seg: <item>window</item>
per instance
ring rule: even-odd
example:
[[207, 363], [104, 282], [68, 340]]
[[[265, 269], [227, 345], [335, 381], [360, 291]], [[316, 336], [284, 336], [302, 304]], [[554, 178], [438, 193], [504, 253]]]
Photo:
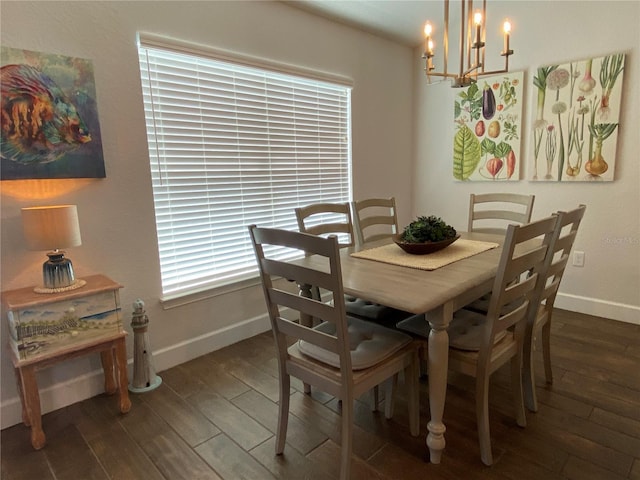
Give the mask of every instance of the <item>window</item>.
[[166, 48], [141, 39], [139, 53], [162, 280], [163, 297], [168, 298], [225, 285], [256, 276], [257, 268], [247, 229], [250, 224], [297, 230], [294, 208], [316, 202], [343, 202], [351, 199], [350, 156], [350, 87], [339, 84], [218, 59], [209, 54], [177, 47]]

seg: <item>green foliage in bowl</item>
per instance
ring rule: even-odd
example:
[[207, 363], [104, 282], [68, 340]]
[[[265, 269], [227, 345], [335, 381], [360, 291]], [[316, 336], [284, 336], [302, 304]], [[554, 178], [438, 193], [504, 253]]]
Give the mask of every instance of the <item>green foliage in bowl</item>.
[[411, 243], [440, 242], [456, 237], [457, 233], [453, 227], [445, 223], [441, 218], [432, 215], [430, 216], [420, 216], [414, 221], [407, 225], [400, 237], [401, 241]]

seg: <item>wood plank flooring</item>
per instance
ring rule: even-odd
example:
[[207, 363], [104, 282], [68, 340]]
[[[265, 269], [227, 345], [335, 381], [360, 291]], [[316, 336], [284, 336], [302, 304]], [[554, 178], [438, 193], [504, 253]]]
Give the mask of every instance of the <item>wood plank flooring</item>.
[[[340, 403], [320, 391], [304, 396], [301, 382], [292, 379], [291, 410], [285, 455], [274, 456], [278, 393], [277, 366], [271, 334], [267, 332], [160, 373], [164, 383], [157, 390], [132, 396], [133, 407], [127, 415], [119, 414], [115, 397], [101, 395], [43, 416], [47, 447], [37, 452], [30, 447], [28, 429], [22, 424], [1, 431], [1, 478], [7, 480], [170, 479], [299, 479], [330, 480], [338, 477], [340, 434]], [[425, 442], [429, 400], [426, 382], [421, 383], [421, 435], [410, 437], [404, 392], [399, 391], [394, 418], [388, 422], [380, 412], [371, 412], [367, 397], [356, 401], [352, 479], [410, 479], [640, 480], [640, 326], [556, 309], [553, 320], [552, 353], [554, 368], [554, 385], [544, 386], [541, 361], [537, 358], [539, 411], [527, 414], [527, 428], [517, 428], [512, 413], [508, 368], [495, 374], [490, 387], [491, 430], [495, 464], [487, 468], [480, 462], [475, 423], [473, 379], [450, 375], [445, 414], [447, 444], [441, 465], [428, 464]]]

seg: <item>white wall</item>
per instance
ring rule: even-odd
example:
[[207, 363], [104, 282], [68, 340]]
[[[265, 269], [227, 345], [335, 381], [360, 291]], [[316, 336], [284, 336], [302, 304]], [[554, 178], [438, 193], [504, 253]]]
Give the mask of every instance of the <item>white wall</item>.
[[[455, 89], [450, 88], [449, 83], [426, 85], [418, 50], [414, 53], [415, 93], [416, 173], [414, 177], [414, 214], [429, 212], [439, 215], [458, 228], [466, 229], [469, 194], [496, 191], [511, 191], [536, 194], [533, 218], [541, 218], [557, 210], [574, 208], [581, 202], [588, 206], [574, 249], [585, 251], [586, 265], [582, 268], [570, 266], [566, 270], [556, 305], [563, 308], [640, 324], [640, 164], [638, 150], [640, 127], [639, 104], [640, 56], [640, 1], [599, 1], [585, 2], [563, 1], [487, 2], [491, 9], [486, 16], [499, 24], [503, 15], [508, 16], [514, 24], [511, 45], [515, 52], [510, 61], [512, 71], [525, 70], [525, 98], [522, 148], [521, 181], [515, 183], [469, 182], [455, 182], [452, 175], [453, 109]], [[532, 158], [532, 125], [530, 120], [535, 91], [532, 80], [538, 67], [618, 52], [627, 53], [624, 75], [623, 98], [616, 164], [615, 181], [606, 183], [545, 183], [528, 181], [525, 173]], [[491, 68], [501, 68], [501, 59]], [[494, 61], [488, 54], [487, 62]]]
[[[83, 245], [68, 252], [79, 277], [100, 272], [125, 285], [121, 295], [125, 325], [129, 328], [133, 299], [143, 298], [150, 321], [150, 339], [158, 372], [267, 328], [262, 290], [254, 286], [166, 311], [159, 305], [160, 281], [144, 119], [135, 38], [140, 30], [350, 78], [354, 84], [352, 101], [354, 198], [396, 195], [403, 223], [408, 222], [411, 209], [412, 121], [412, 53], [411, 49], [327, 21], [278, 2], [170, 2], [3, 2], [0, 33], [3, 46], [92, 59], [94, 68], [107, 178], [102, 180], [72, 180], [1, 182], [1, 285], [3, 291], [39, 283], [45, 254], [24, 250], [20, 222], [20, 207], [64, 202], [78, 205]], [[44, 412], [101, 392], [100, 361], [97, 356], [55, 366], [38, 374]], [[1, 373], [2, 428], [21, 421], [12, 368], [6, 352], [6, 329], [3, 311]], [[132, 357], [132, 335], [127, 348]]]

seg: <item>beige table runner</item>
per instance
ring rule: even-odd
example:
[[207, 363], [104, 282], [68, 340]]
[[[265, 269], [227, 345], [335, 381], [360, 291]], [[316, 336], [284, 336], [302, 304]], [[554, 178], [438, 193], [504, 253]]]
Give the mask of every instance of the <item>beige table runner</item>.
[[449, 264], [494, 248], [498, 247], [499, 243], [478, 241], [463, 239], [458, 239], [457, 241], [442, 250], [430, 254], [422, 255], [416, 255], [407, 253], [394, 243], [357, 252], [350, 254], [354, 257], [376, 261], [412, 268], [424, 270], [434, 270]]

